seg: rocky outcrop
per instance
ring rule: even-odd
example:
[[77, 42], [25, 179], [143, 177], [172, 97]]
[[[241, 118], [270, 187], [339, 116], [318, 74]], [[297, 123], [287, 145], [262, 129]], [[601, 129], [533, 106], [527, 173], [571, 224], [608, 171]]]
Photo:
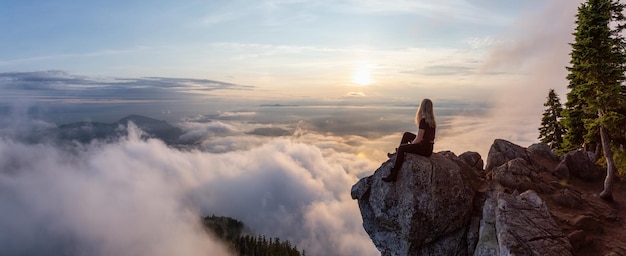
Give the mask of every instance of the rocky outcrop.
[[428, 158], [409, 153], [395, 183], [382, 182], [381, 178], [389, 173], [395, 157], [386, 162], [371, 176], [362, 179], [352, 187], [352, 198], [357, 199], [363, 218], [365, 229], [383, 255], [467, 255], [467, 234], [472, 212], [475, 196], [475, 192], [464, 178], [460, 167], [442, 154], [434, 154]]
[[475, 152], [468, 151], [460, 155], [459, 158], [476, 170], [482, 171], [483, 169], [484, 163], [479, 153]]
[[602, 170], [590, 159], [589, 155], [584, 152], [580, 151], [571, 151], [566, 154], [563, 159], [555, 169], [555, 175], [562, 179], [569, 180], [570, 175], [575, 176], [584, 180], [590, 182], [596, 181], [602, 179], [604, 174]]
[[[589, 244], [595, 234], [599, 234], [603, 230], [592, 228], [599, 226], [598, 221], [616, 222], [614, 210], [599, 198], [577, 191], [556, 175], [555, 169], [562, 161], [544, 144], [537, 144], [524, 148], [504, 140], [495, 140], [490, 150], [485, 169], [482, 168], [482, 159], [478, 153], [468, 152], [457, 157], [453, 152], [446, 151], [433, 154], [430, 158], [407, 154], [397, 181], [393, 183], [382, 182], [381, 178], [388, 174], [395, 158], [389, 159], [371, 176], [362, 179], [352, 187], [352, 198], [357, 200], [362, 214], [364, 228], [382, 255], [572, 255], [572, 248], [580, 248]], [[576, 212], [581, 219], [570, 219], [571, 215], [562, 213], [564, 208]], [[623, 246], [620, 242], [612, 242]]]
[[548, 172], [552, 170], [556, 167], [558, 159], [553, 151], [552, 153], [546, 143], [533, 144], [529, 148], [525, 148], [505, 140], [500, 139], [496, 139], [490, 148], [487, 159], [487, 163], [485, 167], [485, 171], [490, 172], [494, 169], [514, 159], [522, 159], [539, 171], [544, 172]]
[[552, 218], [545, 203], [542, 200], [532, 189], [518, 195], [500, 192], [497, 196], [496, 221], [496, 225], [499, 255], [531, 255], [554, 256], [564, 256], [571, 255], [571, 246], [570, 242], [563, 233], [561, 229]]
[[560, 159], [559, 158], [555, 152], [545, 143], [537, 143], [531, 145], [526, 149], [530, 154], [534, 155], [541, 156], [551, 161], [557, 161]]
[[527, 151], [522, 147], [507, 141], [506, 140], [496, 139], [492, 145], [489, 151], [487, 159], [487, 163], [484, 169], [489, 172], [493, 169], [506, 163], [511, 160], [519, 158], [529, 161]]
[[525, 160], [521, 158], [516, 158], [494, 169], [492, 172], [493, 181], [497, 182], [497, 184], [503, 187], [506, 191], [510, 193], [516, 190], [519, 191], [533, 190], [543, 193], [551, 193], [562, 187], [559, 180], [547, 172], [542, 172], [536, 168], [536, 166], [532, 164], [532, 160]]

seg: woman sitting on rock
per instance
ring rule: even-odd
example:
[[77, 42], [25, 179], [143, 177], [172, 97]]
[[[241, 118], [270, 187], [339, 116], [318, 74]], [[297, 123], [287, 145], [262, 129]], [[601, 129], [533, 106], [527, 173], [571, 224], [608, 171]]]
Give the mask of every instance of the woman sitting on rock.
[[[383, 181], [388, 182], [392, 182], [396, 180], [399, 170], [401, 169], [404, 158], [404, 153], [412, 153], [428, 157], [433, 153], [433, 148], [434, 144], [436, 124], [433, 109], [433, 102], [429, 99], [423, 99], [416, 113], [415, 122], [418, 127], [418, 131], [417, 135], [410, 132], [405, 132], [397, 149], [397, 155], [391, 173], [387, 176], [382, 178]], [[387, 154], [390, 157], [394, 154]]]

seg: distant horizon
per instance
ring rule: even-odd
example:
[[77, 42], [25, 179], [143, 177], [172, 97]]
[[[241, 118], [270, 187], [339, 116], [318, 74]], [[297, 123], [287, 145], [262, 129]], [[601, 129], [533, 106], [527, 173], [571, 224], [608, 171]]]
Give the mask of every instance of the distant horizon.
[[[0, 2], [0, 83], [0, 188], [8, 193], [0, 193], [0, 223], [6, 234], [0, 234], [0, 254], [41, 254], [52, 251], [91, 255], [229, 255], [223, 244], [203, 232], [197, 217], [207, 213], [237, 218], [263, 234], [289, 240], [311, 255], [380, 255], [363, 228], [357, 204], [350, 196], [350, 187], [360, 178], [373, 173], [396, 147], [403, 131], [416, 131], [414, 116], [421, 99], [433, 99], [437, 125], [434, 151], [477, 151], [486, 160], [489, 148], [495, 139], [504, 139], [525, 147], [536, 143], [543, 105], [551, 88], [565, 101], [570, 47], [577, 8], [583, 0], [519, 1], [457, 0], [433, 2], [425, 0], [355, 1], [288, 0], [159, 2], [36, 0]], [[47, 142], [29, 143], [20, 140], [29, 134], [67, 123], [89, 121], [110, 123], [132, 114], [164, 120], [181, 128], [181, 139], [195, 142], [184, 150], [155, 139], [145, 139], [137, 126], [110, 128], [118, 138], [110, 141], [73, 142], [62, 145]], [[88, 134], [90, 127], [77, 127], [67, 133]]]

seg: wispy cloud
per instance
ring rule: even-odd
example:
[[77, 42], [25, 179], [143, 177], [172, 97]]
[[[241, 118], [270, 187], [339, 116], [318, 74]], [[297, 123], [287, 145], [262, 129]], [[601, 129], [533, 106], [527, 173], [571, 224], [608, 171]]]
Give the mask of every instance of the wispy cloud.
[[493, 12], [474, 2], [462, 0], [449, 0], [436, 2], [425, 0], [412, 1], [410, 0], [394, 0], [388, 1], [366, 0], [346, 0], [344, 1], [321, 1], [314, 1], [316, 5], [325, 5], [328, 9], [342, 12], [367, 14], [374, 15], [388, 15], [407, 14], [420, 15], [429, 19], [438, 20], [452, 20], [469, 22], [481, 24], [501, 24], [510, 22], [512, 19], [504, 14], [500, 14]]
[[82, 52], [59, 54], [41, 55], [37, 56], [33, 56], [11, 59], [0, 59], [0, 65], [15, 65], [21, 63], [35, 62], [47, 60], [56, 60], [72, 58], [95, 57], [99, 57], [115, 55], [121, 55], [151, 50], [155, 50], [155, 47], [143, 46], [137, 46], [132, 48], [124, 49], [104, 49], [88, 52]]
[[459, 75], [464, 75], [475, 74], [477, 70], [475, 67], [459, 66], [455, 66], [449, 65], [451, 66], [441, 65], [434, 65], [432, 66], [426, 66], [422, 69], [411, 71], [406, 71], [403, 73], [416, 74], [430, 76], [438, 76]]
[[346, 96], [353, 97], [364, 97], [366, 96], [365, 93], [361, 92], [362, 91], [354, 92], [356, 91], [352, 91], [348, 93], [347, 92]]
[[62, 71], [41, 71], [39, 72], [14, 72], [0, 73], [0, 91], [11, 93], [20, 93], [27, 98], [32, 98], [84, 100], [164, 100], [181, 99], [197, 93], [203, 93], [222, 90], [251, 90], [255, 87], [205, 79], [155, 77], [133, 78], [110, 78], [92, 77], [72, 74]]

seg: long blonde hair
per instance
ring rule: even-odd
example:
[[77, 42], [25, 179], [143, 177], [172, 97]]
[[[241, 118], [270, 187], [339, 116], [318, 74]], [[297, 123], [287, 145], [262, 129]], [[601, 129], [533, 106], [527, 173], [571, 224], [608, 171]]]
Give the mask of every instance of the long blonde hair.
[[426, 122], [431, 127], [435, 128], [436, 126], [435, 118], [433, 108], [433, 104], [431, 100], [426, 98], [427, 99], [423, 99], [416, 113], [415, 122], [418, 127], [421, 119], [424, 118]]

